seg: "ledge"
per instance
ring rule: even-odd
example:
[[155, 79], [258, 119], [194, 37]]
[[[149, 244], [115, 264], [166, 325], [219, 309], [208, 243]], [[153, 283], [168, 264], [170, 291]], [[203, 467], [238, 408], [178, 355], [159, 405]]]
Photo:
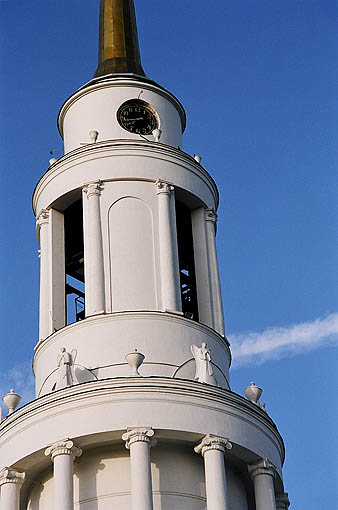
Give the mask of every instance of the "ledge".
[[80, 384], [45, 395], [27, 404], [5, 419], [0, 425], [0, 451], [6, 463], [13, 463], [44, 448], [47, 443], [54, 441], [61, 437], [71, 437], [79, 442], [81, 446], [92, 446], [101, 441], [119, 441], [121, 431], [127, 427], [146, 423], [159, 431], [162, 439], [193, 441], [207, 433], [229, 437], [234, 446], [233, 453], [246, 462], [253, 462], [265, 456], [269, 457], [280, 472], [285, 453], [283, 441], [272, 419], [262, 410], [242, 397], [230, 391], [191, 381], [158, 377], [108, 379]]
[[[183, 151], [171, 146], [163, 144], [159, 142], [137, 141], [126, 139], [119, 139], [115, 140], [110, 140], [102, 141], [92, 144], [85, 145], [67, 153], [50, 166], [37, 183], [33, 192], [32, 203], [34, 214], [36, 214], [36, 205], [39, 192], [47, 180], [58, 174], [62, 167], [84, 157], [94, 156], [108, 157], [119, 151], [123, 153], [130, 152], [137, 152], [137, 156], [142, 156], [141, 151], [143, 151], [143, 157], [156, 154], [163, 157], [168, 161], [168, 157], [178, 161], [185, 166], [192, 172], [207, 182], [214, 198], [217, 210], [219, 199], [219, 194], [215, 182], [211, 176], [200, 164], [195, 161], [193, 157]], [[148, 179], [141, 179], [135, 176], [135, 180], [150, 180]], [[121, 176], [115, 180], [122, 180]], [[154, 183], [156, 179], [150, 181]]]

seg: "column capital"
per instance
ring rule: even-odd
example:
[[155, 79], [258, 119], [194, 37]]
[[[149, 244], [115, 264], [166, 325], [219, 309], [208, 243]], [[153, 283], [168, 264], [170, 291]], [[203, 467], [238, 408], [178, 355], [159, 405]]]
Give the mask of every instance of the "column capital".
[[20, 488], [25, 479], [25, 473], [23, 472], [19, 472], [11, 468], [7, 467], [4, 467], [0, 472], [0, 487], [5, 484], [10, 483], [16, 484], [20, 486]]
[[100, 196], [102, 188], [101, 187], [101, 181], [96, 182], [90, 183], [89, 183], [84, 186], [83, 188], [83, 192], [86, 193], [88, 199], [92, 196]]
[[287, 493], [281, 493], [276, 495], [276, 510], [288, 510], [290, 503]]
[[54, 458], [59, 455], [70, 455], [73, 460], [77, 457], [81, 456], [82, 451], [72, 440], [68, 439], [64, 439], [56, 442], [51, 445], [49, 445], [45, 451], [45, 456], [51, 456], [51, 460], [54, 461]]
[[144, 442], [149, 443], [150, 446], [155, 446], [157, 443], [156, 439], [153, 437], [155, 433], [153, 429], [149, 427], [144, 427], [142, 428], [128, 429], [127, 432], [122, 435], [122, 440], [126, 442], [125, 446], [129, 450], [132, 443], [139, 442]]
[[214, 450], [218, 450], [224, 452], [228, 450], [232, 449], [232, 445], [230, 441], [226, 438], [219, 437], [211, 434], [208, 434], [202, 438], [201, 442], [193, 449], [197, 454], [201, 453], [203, 457], [207, 451]]
[[49, 223], [50, 211], [47, 209], [42, 209], [36, 218], [36, 223], [37, 227], [41, 227], [43, 224], [47, 224]]
[[257, 464], [248, 466], [248, 469], [252, 479], [253, 479], [258, 475], [269, 475], [273, 477], [274, 479], [276, 476], [276, 468], [268, 459], [264, 459], [260, 461]]
[[170, 195], [174, 190], [174, 186], [168, 183], [169, 182], [161, 181], [159, 178], [156, 182], [157, 192], [157, 194], [165, 194], [170, 196]]
[[218, 219], [218, 216], [215, 210], [211, 208], [207, 208], [206, 210], [205, 208], [205, 220], [213, 223], [216, 224]]

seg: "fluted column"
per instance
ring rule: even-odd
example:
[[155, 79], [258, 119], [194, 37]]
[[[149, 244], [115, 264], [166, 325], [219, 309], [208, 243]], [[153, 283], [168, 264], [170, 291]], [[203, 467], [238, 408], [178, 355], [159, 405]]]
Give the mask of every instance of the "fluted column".
[[281, 493], [276, 495], [276, 509], [279, 510], [288, 510], [290, 503], [287, 493]]
[[54, 510], [73, 510], [74, 506], [73, 497], [73, 463], [74, 459], [82, 454], [82, 450], [75, 445], [72, 440], [66, 438], [65, 440], [59, 441], [49, 446], [45, 451], [45, 455], [50, 457], [54, 464], [54, 473], [53, 477], [54, 489]]
[[50, 210], [42, 210], [37, 218], [37, 230], [40, 247], [39, 253], [40, 261], [40, 301], [39, 308], [40, 312], [39, 319], [39, 336], [40, 340], [47, 338], [52, 332], [52, 319], [50, 316], [50, 248], [49, 230]]
[[127, 431], [121, 438], [126, 442], [126, 448], [130, 450], [130, 462], [131, 484], [131, 510], [153, 510], [152, 485], [150, 455], [150, 447], [156, 445], [156, 439], [153, 438], [155, 432], [150, 428], [138, 428]]
[[211, 208], [205, 210], [205, 216], [207, 236], [208, 255], [210, 275], [210, 283], [212, 300], [212, 304], [214, 325], [214, 329], [222, 335], [225, 333], [224, 326], [224, 319], [222, 298], [220, 281], [215, 236], [216, 231], [217, 213]]
[[167, 183], [162, 181], [156, 181], [159, 209], [159, 233], [160, 255], [161, 280], [162, 296], [162, 310], [181, 311], [182, 307], [181, 302], [179, 273], [178, 254], [176, 230], [173, 195], [174, 187]]
[[248, 468], [254, 483], [254, 487], [256, 506], [256, 510], [276, 510], [276, 501], [274, 489], [274, 479], [276, 475], [276, 471], [275, 466], [266, 459], [265, 459], [254, 465], [253, 465]]
[[105, 289], [104, 276], [103, 255], [102, 232], [100, 208], [100, 200], [101, 190], [100, 183], [90, 183], [83, 189], [84, 195], [84, 255], [85, 277], [85, 303], [86, 317], [104, 313], [105, 309]]
[[226, 450], [230, 450], [232, 448], [232, 444], [227, 439], [211, 435], [206, 435], [198, 445], [194, 449], [196, 453], [201, 453], [204, 458], [205, 470], [206, 497], [207, 501], [207, 510], [229, 510], [225, 465], [224, 456]]
[[0, 473], [0, 510], [19, 510], [20, 506], [20, 490], [25, 478], [25, 474], [6, 467]]

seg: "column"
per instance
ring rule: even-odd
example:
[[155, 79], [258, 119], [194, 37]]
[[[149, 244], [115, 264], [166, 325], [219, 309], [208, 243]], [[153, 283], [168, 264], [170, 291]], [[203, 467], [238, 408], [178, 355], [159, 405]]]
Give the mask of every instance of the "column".
[[211, 435], [207, 435], [202, 439], [201, 443], [194, 448], [196, 453], [201, 453], [204, 458], [205, 472], [206, 495], [207, 503], [207, 510], [229, 510], [227, 491], [225, 466], [224, 455], [226, 450], [230, 450], [232, 446], [228, 439]]
[[276, 509], [279, 510], [288, 510], [290, 503], [287, 493], [281, 493], [276, 495]]
[[152, 485], [150, 455], [150, 447], [156, 445], [156, 439], [153, 438], [155, 432], [150, 428], [138, 428], [127, 431], [121, 438], [126, 442], [126, 448], [130, 450], [131, 493], [131, 510], [153, 510]]
[[53, 476], [54, 490], [54, 510], [74, 510], [73, 493], [73, 463], [74, 459], [82, 454], [82, 450], [75, 445], [72, 440], [68, 439], [57, 442], [48, 447], [45, 451], [45, 456], [50, 456], [54, 464], [54, 472]]
[[0, 510], [20, 510], [20, 490], [25, 478], [25, 473], [18, 472], [10, 468], [5, 467], [0, 473], [0, 485], [1, 489], [0, 502]]
[[173, 196], [174, 187], [165, 182], [158, 180], [156, 183], [159, 200], [159, 233], [160, 255], [161, 278], [162, 298], [162, 310], [181, 311], [182, 307], [181, 302], [179, 270], [177, 240]]
[[50, 285], [50, 269], [49, 271], [50, 259], [49, 246], [50, 242], [49, 235], [49, 222], [50, 210], [42, 210], [37, 218], [37, 233], [40, 246], [39, 254], [40, 258], [40, 289], [39, 320], [39, 336], [40, 340], [43, 340], [49, 336], [52, 332], [52, 319], [50, 316], [50, 291], [49, 293]]
[[248, 468], [254, 483], [254, 487], [256, 506], [256, 510], [276, 510], [276, 501], [274, 489], [274, 479], [276, 475], [276, 467], [266, 459], [265, 459], [254, 465], [248, 467]]
[[216, 243], [216, 231], [217, 213], [212, 209], [205, 209], [205, 217], [207, 234], [208, 256], [209, 262], [210, 282], [212, 302], [214, 325], [215, 330], [222, 335], [224, 335], [224, 321], [222, 297], [221, 284], [219, 276]]
[[207, 236], [208, 256], [209, 262], [210, 280], [214, 325], [214, 329], [222, 335], [225, 333], [224, 326], [224, 319], [222, 299], [221, 289], [218, 265], [215, 234], [216, 234], [217, 213], [212, 209], [209, 208], [205, 210], [205, 216]]
[[84, 195], [83, 205], [84, 213], [84, 247], [85, 285], [85, 303], [86, 317], [104, 313], [105, 309], [105, 286], [104, 277], [103, 254], [102, 231], [100, 208], [100, 200], [101, 190], [100, 183], [90, 183], [83, 189]]

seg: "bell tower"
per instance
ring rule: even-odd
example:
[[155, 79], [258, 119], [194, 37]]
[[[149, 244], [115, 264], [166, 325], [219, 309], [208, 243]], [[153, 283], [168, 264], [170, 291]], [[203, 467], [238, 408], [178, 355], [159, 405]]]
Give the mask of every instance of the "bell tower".
[[0, 426], [0, 455], [5, 468], [1, 476], [0, 510], [74, 510], [102, 510], [111, 508], [139, 510], [194, 509], [227, 510], [274, 510], [288, 507], [281, 474], [285, 447], [274, 423], [253, 397], [250, 401], [229, 390], [230, 345], [225, 335], [215, 236], [219, 195], [214, 181], [197, 156], [191, 156], [181, 149], [186, 120], [184, 108], [175, 96], [145, 75], [141, 62], [133, 0], [100, 0], [99, 57], [95, 77], [65, 101], [58, 115], [58, 127], [64, 142], [64, 156], [50, 161], [50, 165], [37, 184], [32, 197], [40, 249], [40, 316], [39, 339], [34, 351], [33, 368], [36, 380], [36, 399], [7, 417]]

